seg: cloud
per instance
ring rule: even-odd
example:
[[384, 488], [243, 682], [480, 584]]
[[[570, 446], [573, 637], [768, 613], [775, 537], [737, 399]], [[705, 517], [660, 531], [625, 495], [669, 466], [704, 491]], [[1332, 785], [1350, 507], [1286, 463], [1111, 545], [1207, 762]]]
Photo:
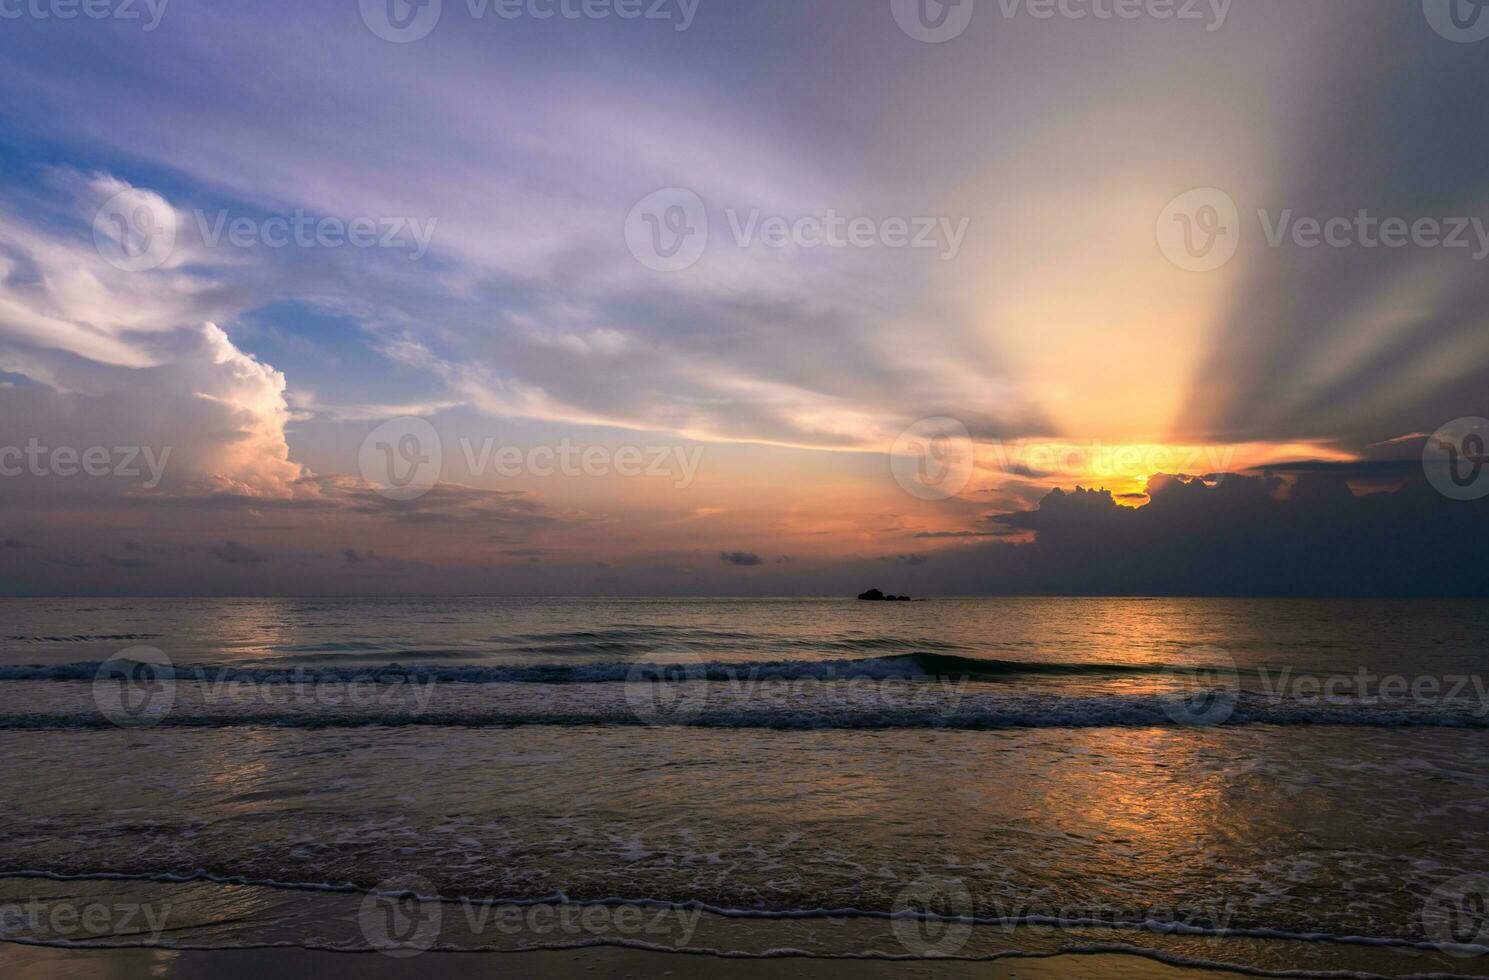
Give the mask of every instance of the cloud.
[[[496, 58], [453, 31], [426, 39], [415, 61], [391, 66], [377, 40], [305, 5], [278, 4], [275, 13], [317, 40], [312, 50], [265, 41], [232, 17], [149, 39], [149, 52], [116, 38], [127, 50], [17, 50], [0, 75], [18, 90], [40, 89], [53, 113], [39, 124], [88, 132], [102, 146], [146, 160], [187, 188], [170, 199], [103, 174], [71, 178], [94, 200], [120, 191], [181, 217], [181, 241], [172, 262], [145, 276], [97, 270], [100, 282], [145, 293], [146, 330], [169, 323], [228, 322], [232, 313], [288, 294], [352, 318], [386, 359], [419, 372], [438, 388], [418, 392], [422, 404], [466, 403], [491, 414], [673, 433], [693, 438], [841, 449], [885, 448], [911, 422], [957, 405], [976, 434], [1011, 436], [1046, 431], [1047, 424], [980, 325], [981, 314], [945, 299], [931, 282], [942, 264], [925, 250], [741, 248], [728, 236], [725, 209], [787, 215], [932, 213], [938, 192], [908, 203], [893, 180], [844, 181], [840, 158], [813, 133], [759, 127], [755, 102], [622, 70], [612, 55], [594, 58], [585, 71], [560, 70], [536, 57], [538, 36]], [[316, 216], [412, 216], [439, 221], [433, 249], [419, 264], [388, 255], [204, 248], [192, 212], [209, 190], [234, 215], [305, 209]], [[661, 277], [632, 258], [621, 232], [630, 206], [651, 192], [682, 182], [710, 201], [717, 246], [684, 275]], [[134, 364], [147, 353], [112, 328], [100, 335], [69, 321], [95, 359]], [[357, 416], [380, 404], [415, 400], [316, 390], [313, 403], [329, 418]], [[301, 95], [292, 119], [250, 79], [265, 70]], [[120, 65], [145, 56], [160, 72], [134, 87], [107, 86]], [[477, 94], [520, 82], [530, 98], [494, 102]], [[399, 165], [347, 147], [401, 146]], [[223, 68], [206, 76], [183, 69], [201, 59]], [[829, 11], [848, 27], [862, 22], [856, 11]], [[56, 59], [70, 54], [68, 79], [57, 78]], [[105, 98], [77, 98], [83, 89], [106, 92]], [[227, 126], [220, 105], [235, 107]]]
[[755, 567], [763, 564], [761, 557], [754, 553], [742, 551], [734, 551], [732, 552], [722, 552], [719, 556], [720, 560], [726, 564], [738, 567]]
[[1188, 478], [1153, 478], [1148, 487], [1151, 502], [1143, 508], [1122, 507], [1108, 490], [1052, 491], [1033, 511], [989, 516], [992, 523], [1034, 534], [1029, 544], [993, 543], [940, 552], [935, 565], [940, 589], [955, 593], [1027, 594], [1320, 596], [1339, 595], [1489, 595], [1489, 570], [1476, 545], [1489, 533], [1489, 498], [1474, 502], [1449, 501], [1420, 478], [1390, 492], [1355, 494], [1342, 474], [1304, 473], [1293, 478], [1230, 474], [1217, 484]]
[[996, 531], [977, 531], [964, 530], [960, 531], [930, 532], [918, 532], [913, 536], [917, 539], [929, 540], [950, 539], [965, 539], [996, 536], [1000, 533]]
[[900, 554], [883, 556], [877, 559], [881, 562], [906, 567], [918, 567], [926, 564], [931, 560], [928, 556], [921, 554]]
[[263, 563], [266, 559], [264, 555], [236, 541], [228, 540], [223, 545], [207, 549], [210, 555], [227, 564], [255, 566]]
[[[159, 465], [144, 485], [153, 489], [158, 478], [168, 489], [289, 496], [305, 470], [290, 460], [284, 430], [289, 418], [283, 374], [241, 350], [209, 317], [230, 315], [246, 301], [206, 272], [189, 273], [168, 265], [152, 271], [127, 272], [109, 265], [89, 238], [42, 230], [13, 214], [0, 221], [0, 369], [30, 382], [0, 388], [0, 445], [25, 445], [33, 439], [46, 447], [129, 447], [136, 454], [131, 469], [154, 459]], [[77, 196], [74, 204], [86, 214], [109, 193], [133, 193], [136, 189], [105, 175], [61, 181]], [[100, 481], [50, 482], [49, 488], [82, 492], [106, 485]], [[169, 208], [158, 195], [141, 191], [140, 198], [155, 208]]]
[[1346, 461], [1322, 461], [1312, 460], [1259, 466], [1252, 472], [1267, 475], [1327, 474], [1353, 479], [1383, 479], [1403, 482], [1421, 476], [1422, 463], [1419, 458]]
[[[888, 486], [881, 453], [916, 418], [953, 414], [980, 440], [1119, 433], [1054, 432], [1050, 419], [1166, 435], [1173, 373], [1201, 361], [1182, 422], [1207, 434], [1352, 447], [1482, 411], [1489, 287], [1479, 268], [1415, 251], [1244, 255], [1214, 277], [1178, 276], [1152, 246], [1152, 221], [1163, 200], [1200, 179], [1233, 189], [1241, 204], [1347, 214], [1363, 206], [1414, 214], [1484, 214], [1483, 127], [1468, 126], [1486, 93], [1479, 51], [1434, 39], [1415, 10], [1273, 3], [1230, 43], [1177, 50], [1159, 31], [1132, 47], [1080, 37], [1025, 99], [981, 102], [954, 132], [924, 106], [957, 87], [1019, 77], [1048, 32], [1010, 22], [983, 46], [951, 46], [930, 73], [891, 21], [844, 2], [815, 7], [807, 30], [853, 41], [816, 60], [793, 59], [765, 6], [738, 4], [678, 40], [613, 23], [577, 34], [555, 21], [515, 33], [441, 30], [395, 57], [343, 10], [266, 0], [278, 35], [248, 29], [266, 13], [226, 8], [158, 33], [45, 30], [11, 38], [0, 61], [20, 141], [0, 219], [0, 444], [170, 448], [162, 482], [20, 478], [5, 484], [8, 526], [79, 571], [51, 576], [27, 552], [0, 546], [8, 588], [66, 590], [502, 590], [517, 582], [568, 593], [610, 565], [618, 589], [841, 591], [926, 547], [925, 591], [1261, 589], [1239, 556], [1253, 556], [1327, 479], [1381, 485], [1410, 475], [1410, 466], [1297, 464], [1244, 474], [1181, 499], [1170, 484], [1139, 515], [1110, 505], [1143, 496], [1046, 498], [1038, 510], [970, 526], [984, 511], [1033, 507], [1046, 492], [1012, 466], [985, 495], [922, 508]], [[443, 484], [416, 502], [387, 502], [353, 477], [364, 419], [433, 414], [541, 419], [550, 433], [597, 425], [828, 451], [754, 456], [749, 476], [670, 497], [597, 493], [571, 481], [537, 493]], [[782, 216], [970, 214], [974, 226], [958, 262], [880, 249], [741, 248], [729, 239], [727, 207]], [[203, 241], [196, 209], [215, 214], [439, 219], [432, 250], [417, 263], [398, 250], [216, 248]], [[709, 206], [714, 242], [697, 267], [664, 277], [635, 262], [620, 231], [633, 202], [671, 184], [693, 187]], [[120, 194], [127, 208], [175, 219], [177, 246], [156, 269], [127, 273], [95, 248], [93, 214]], [[709, 532], [798, 562], [714, 560], [674, 514], [708, 516]], [[1274, 545], [1286, 588], [1347, 588], [1349, 577]], [[122, 535], [150, 535], [152, 567], [109, 578], [112, 561], [85, 561]], [[1159, 51], [1175, 77], [1205, 80], [1137, 98], [1099, 80], [1143, 74]], [[215, 554], [226, 538], [273, 554], [274, 581]], [[1299, 521], [1302, 537], [1383, 501], [1350, 496]], [[716, 69], [736, 58], [778, 67], [743, 93]], [[782, 500], [830, 490], [858, 495], [843, 510]], [[1186, 123], [1219, 107], [1211, 140], [1181, 142]], [[1318, 545], [1348, 550], [1382, 532], [1363, 527]], [[1095, 133], [1111, 151], [1094, 179], [1085, 153]], [[807, 90], [817, 97], [779, 113], [771, 98]], [[1214, 525], [1176, 531], [1190, 506]], [[74, 151], [86, 168], [48, 168]], [[1254, 480], [1265, 499], [1231, 498]], [[1186, 345], [1215, 336], [1208, 360]], [[526, 98], [491, 100], [517, 83]], [[1400, 71], [1418, 57], [1435, 72]], [[872, 72], [852, 57], [874, 49]]]

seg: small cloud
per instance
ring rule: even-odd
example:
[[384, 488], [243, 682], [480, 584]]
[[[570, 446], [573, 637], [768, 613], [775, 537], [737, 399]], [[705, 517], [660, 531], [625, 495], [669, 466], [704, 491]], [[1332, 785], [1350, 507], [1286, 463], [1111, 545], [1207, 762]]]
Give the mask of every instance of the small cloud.
[[0, 549], [9, 550], [24, 550], [33, 548], [34, 546], [30, 544], [12, 537], [9, 537], [0, 542]]
[[994, 532], [962, 530], [964, 531], [920, 532], [913, 536], [917, 539], [929, 540], [946, 539], [963, 539], [995, 536]]
[[759, 555], [744, 551], [720, 552], [720, 560], [727, 564], [739, 567], [749, 567], [760, 566], [763, 562]]
[[892, 564], [908, 567], [912, 567], [924, 565], [930, 560], [928, 556], [917, 554], [899, 554], [901, 555], [883, 556], [879, 557], [879, 561]]
[[252, 566], [260, 564], [265, 560], [265, 556], [247, 547], [236, 541], [229, 540], [219, 547], [209, 548], [209, 554], [226, 563], [248, 565]]
[[340, 553], [347, 564], [361, 564], [374, 558], [376, 554], [370, 550], [365, 552], [351, 547], [343, 548]]
[[136, 558], [125, 558], [105, 557], [105, 562], [112, 567], [126, 569], [139, 569], [153, 567], [154, 563], [147, 560]]

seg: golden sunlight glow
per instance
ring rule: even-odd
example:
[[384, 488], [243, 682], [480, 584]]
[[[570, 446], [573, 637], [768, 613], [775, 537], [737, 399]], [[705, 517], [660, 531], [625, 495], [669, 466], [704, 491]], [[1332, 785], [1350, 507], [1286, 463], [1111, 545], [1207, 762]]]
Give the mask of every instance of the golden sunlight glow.
[[1350, 461], [1355, 456], [1324, 446], [1305, 443], [1255, 443], [1205, 446], [1155, 443], [1111, 444], [1093, 440], [1083, 443], [1068, 441], [1024, 441], [1009, 443], [994, 442], [978, 446], [977, 463], [979, 478], [997, 485], [1010, 479], [1024, 479], [1045, 487], [1071, 489], [1078, 487], [1111, 491], [1118, 501], [1133, 507], [1145, 500], [1148, 481], [1157, 475], [1181, 475], [1199, 477], [1220, 473], [1244, 472], [1296, 460]]

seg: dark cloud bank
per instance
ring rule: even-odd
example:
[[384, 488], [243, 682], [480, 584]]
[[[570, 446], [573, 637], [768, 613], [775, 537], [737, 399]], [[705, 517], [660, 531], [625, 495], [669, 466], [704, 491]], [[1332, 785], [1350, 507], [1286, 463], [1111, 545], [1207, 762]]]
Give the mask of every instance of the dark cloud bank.
[[1489, 499], [1467, 502], [1447, 499], [1421, 480], [1394, 491], [1355, 495], [1341, 474], [1304, 472], [1292, 479], [1269, 475], [1230, 475], [1213, 486], [1197, 480], [1160, 478], [1150, 485], [1151, 503], [1139, 509], [1120, 507], [1108, 491], [1053, 491], [1034, 511], [988, 517], [989, 524], [1035, 533], [1033, 542], [984, 544], [934, 556], [935, 573], [920, 586], [945, 593], [1260, 596], [1489, 596]]

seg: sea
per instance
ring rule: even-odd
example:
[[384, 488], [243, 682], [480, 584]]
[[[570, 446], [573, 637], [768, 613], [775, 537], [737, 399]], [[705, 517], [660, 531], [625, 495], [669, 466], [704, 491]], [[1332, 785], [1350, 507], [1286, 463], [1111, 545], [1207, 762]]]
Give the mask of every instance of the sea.
[[1489, 603], [1478, 601], [986, 598], [883, 602], [829, 599], [248, 598], [242, 599], [0, 599], [0, 940], [60, 946], [215, 949], [281, 946], [415, 956], [429, 950], [511, 951], [613, 945], [750, 957], [992, 960], [1100, 950], [1267, 975], [1489, 976]]

